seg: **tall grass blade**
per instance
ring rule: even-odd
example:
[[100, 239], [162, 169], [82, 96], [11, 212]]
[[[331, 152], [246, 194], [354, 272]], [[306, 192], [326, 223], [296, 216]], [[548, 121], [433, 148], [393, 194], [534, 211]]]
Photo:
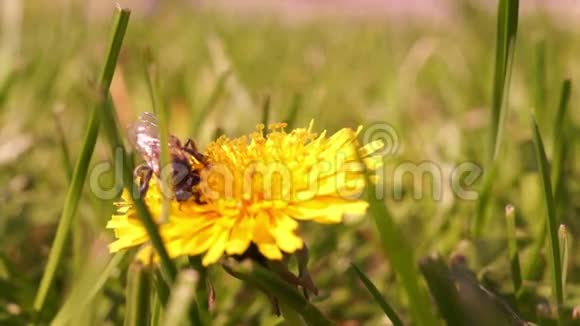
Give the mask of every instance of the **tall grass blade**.
[[484, 186], [480, 194], [475, 220], [472, 223], [471, 233], [473, 237], [479, 237], [484, 226], [487, 215], [489, 203], [491, 199], [491, 184], [495, 176], [497, 160], [501, 147], [504, 121], [507, 113], [508, 105], [511, 74], [515, 50], [519, 11], [519, 0], [500, 0], [498, 5], [495, 62], [495, 66], [493, 82], [493, 90], [490, 121], [490, 134], [489, 159], [488, 172], [485, 176], [484, 181]]
[[[81, 195], [83, 186], [87, 175], [89, 165], [96, 142], [99, 130], [100, 120], [100, 103], [97, 103], [92, 110], [80, 155], [75, 166], [71, 183], [68, 189], [62, 213], [59, 222], [55, 238], [51, 247], [46, 267], [43, 275], [34, 301], [33, 308], [36, 313], [40, 313], [44, 308], [48, 292], [52, 284], [57, 270], [62, 260], [65, 246], [71, 227], [74, 223], [76, 212]], [[98, 85], [99, 89], [100, 101], [105, 100], [110, 86], [115, 69], [116, 64], [128, 23], [130, 14], [129, 10], [118, 8], [114, 21], [113, 30], [106, 61], [102, 70]]]
[[161, 148], [160, 162], [161, 170], [161, 186], [163, 197], [162, 213], [159, 219], [163, 223], [168, 220], [170, 207], [170, 192], [173, 186], [171, 176], [174, 175], [169, 152], [168, 113], [162, 99], [160, 92], [160, 84], [157, 67], [149, 62], [146, 68], [147, 85], [148, 84], [154, 110], [157, 116], [159, 125]]
[[139, 262], [135, 262], [129, 267], [126, 294], [126, 301], [127, 299], [124, 326], [136, 326], [149, 325], [150, 309], [150, 269]]
[[[58, 106], [52, 111], [52, 116], [54, 123], [61, 155], [63, 169], [64, 169], [67, 179], [70, 182], [72, 178], [72, 168], [73, 170], [72, 162], [65, 135], [60, 118], [63, 111], [62, 106]], [[85, 249], [82, 244], [82, 234], [83, 232], [81, 223], [77, 223], [73, 228], [72, 233], [72, 274], [75, 275], [79, 272], [82, 260], [84, 256], [83, 252]]]
[[209, 276], [208, 269], [201, 264], [201, 260], [199, 256], [190, 256], [188, 258], [190, 267], [194, 269], [198, 274], [199, 279], [197, 283], [196, 290], [196, 300], [198, 308], [200, 314], [200, 318], [204, 324], [208, 324], [211, 322], [211, 318], [210, 307], [214, 304], [213, 299], [213, 290]]
[[201, 126], [207, 117], [215, 107], [218, 101], [223, 94], [225, 90], [225, 86], [228, 79], [231, 74], [231, 70], [225, 70], [218, 78], [216, 84], [211, 93], [206, 103], [201, 109], [198, 114], [195, 118], [192, 125], [192, 135], [196, 135], [199, 133]]
[[547, 112], [546, 99], [547, 90], [546, 83], [546, 40], [541, 40], [536, 43], [535, 48], [534, 83], [534, 114], [539, 121], [545, 121]]
[[163, 276], [159, 270], [158, 270], [154, 272], [154, 274], [152, 280], [153, 287], [155, 290], [158, 300], [161, 304], [162, 308], [166, 307], [169, 301], [170, 291], [170, 289], [166, 281], [165, 281]]
[[270, 120], [271, 100], [269, 95], [266, 95], [262, 106], [262, 120], [261, 118], [262, 123], [267, 129]]
[[[568, 109], [570, 96], [571, 96], [572, 84], [570, 80], [567, 79], [563, 81], [559, 103], [553, 127], [553, 155], [551, 175], [553, 182], [552, 190], [554, 194], [556, 209], [556, 220], [560, 222], [561, 211], [564, 204], [564, 186], [565, 174], [564, 174], [566, 158], [568, 151], [565, 149], [569, 148], [567, 131], [568, 133], [569, 128], [566, 124], [566, 114]], [[533, 258], [525, 270], [525, 279], [530, 280], [536, 279], [541, 266], [539, 256], [541, 251], [544, 246], [547, 235], [547, 229], [548, 225], [544, 223], [540, 232], [534, 243], [530, 257]]]
[[541, 187], [543, 190], [543, 195], [546, 211], [546, 221], [548, 230], [552, 270], [552, 291], [558, 306], [558, 312], [559, 320], [562, 321], [562, 316], [561, 308], [563, 303], [562, 268], [558, 236], [558, 224], [556, 220], [556, 211], [552, 189], [549, 168], [549, 164], [546, 155], [542, 138], [536, 122], [532, 119], [533, 137], [536, 150], [536, 158], [541, 178]]
[[63, 129], [62, 124], [60, 120], [60, 116], [62, 111], [61, 108], [56, 108], [53, 112], [52, 116], [54, 121], [55, 129], [57, 134], [58, 140], [59, 148], [61, 152], [62, 161], [62, 165], [65, 171], [65, 173], [70, 183], [72, 178], [73, 166], [65, 135]]
[[476, 205], [476, 211], [475, 217], [472, 221], [471, 229], [473, 238], [478, 238], [481, 234], [489, 213], [489, 209], [492, 193], [494, 183], [498, 170], [496, 164], [492, 163], [485, 173], [482, 187]]
[[501, 141], [503, 123], [508, 105], [511, 70], [515, 49], [518, 22], [519, 6], [519, 0], [500, 0], [498, 6], [497, 36], [496, 43], [495, 68], [493, 86], [493, 93], [491, 117], [491, 142], [490, 147], [492, 155], [490, 159], [495, 160], [498, 154]]
[[569, 260], [570, 236], [565, 225], [560, 225], [558, 232], [559, 243], [560, 249], [560, 257], [562, 265], [562, 277], [563, 301], [566, 299], [566, 292], [565, 294], [566, 287], [567, 275]]
[[3, 1], [0, 5], [0, 58], [3, 63], [0, 69], [0, 83], [15, 65], [21, 48], [22, 40], [24, 9], [24, 1], [17, 0], [15, 1]]
[[569, 127], [566, 122], [566, 119], [572, 87], [571, 80], [565, 79], [562, 84], [560, 99], [553, 128], [553, 152], [552, 169], [553, 191], [557, 200], [556, 207], [556, 213], [560, 216], [559, 212], [562, 208], [563, 195], [565, 174], [564, 175], [566, 158], [568, 152], [567, 147], [568, 134]]
[[[162, 303], [159, 296], [157, 292], [152, 292], [151, 295], [152, 296], [151, 303], [152, 301], [151, 307], [150, 326], [156, 326], [161, 325], [163, 316], [163, 305], [167, 304], [167, 301], [163, 304]], [[152, 277], [152, 281], [155, 280]], [[164, 285], [166, 284], [162, 282]], [[154, 283], [153, 281], [152, 286]]]
[[519, 294], [522, 287], [522, 280], [520, 264], [519, 252], [517, 244], [516, 233], [515, 213], [515, 209], [513, 205], [509, 205], [505, 207], [506, 227], [506, 236], [508, 243], [508, 251], [510, 260], [512, 281], [514, 289], [514, 293]]
[[374, 184], [371, 180], [371, 176], [367, 173], [366, 175], [367, 193], [369, 205], [369, 214], [373, 217], [384, 253], [388, 258], [408, 297], [410, 313], [414, 322], [419, 325], [434, 325], [438, 324], [437, 319], [430, 305], [427, 291], [422, 286], [422, 281], [415, 261], [413, 249], [409, 243], [403, 238], [394, 221], [390, 212], [385, 205], [379, 198]]
[[171, 296], [167, 308], [164, 320], [163, 325], [168, 326], [178, 326], [187, 324], [194, 325], [202, 325], [202, 324], [197, 313], [197, 308], [191, 308], [196, 307], [195, 296], [195, 290], [198, 279], [198, 274], [193, 270], [189, 269], [181, 272], [171, 292]]
[[121, 165], [122, 169], [122, 176], [124, 187], [130, 195], [133, 204], [138, 216], [141, 220], [150, 240], [151, 244], [159, 256], [161, 269], [164, 279], [168, 284], [172, 284], [177, 273], [177, 270], [166, 249], [159, 233], [158, 226], [138, 191], [139, 187], [133, 177], [133, 172], [134, 168], [131, 156], [125, 151], [121, 137], [118, 130], [114, 106], [109, 95], [102, 112], [102, 118], [104, 121], [104, 131], [109, 143], [114, 158], [119, 157], [121, 161], [115, 163]]
[[18, 69], [15, 69], [10, 72], [4, 79], [0, 80], [0, 105], [3, 105], [4, 103], [8, 97], [12, 88], [16, 83], [22, 74], [22, 68]]
[[127, 252], [125, 251], [116, 254], [108, 261], [104, 267], [95, 265], [95, 263], [88, 264], [79, 278], [72, 287], [70, 293], [62, 305], [55, 317], [50, 324], [54, 326], [68, 325], [72, 318], [90, 303], [102, 289], [109, 278], [115, 271], [124, 258]]
[[285, 121], [288, 125], [289, 130], [290, 129], [295, 128], [296, 121], [302, 104], [302, 96], [298, 93], [293, 96], [288, 114], [285, 120]]
[[380, 305], [384, 312], [390, 320], [393, 326], [404, 326], [403, 322], [395, 311], [388, 303], [383, 297], [380, 292], [372, 282], [368, 278], [355, 264], [351, 264], [352, 269], [363, 283], [367, 289], [371, 294], [376, 302]]
[[541, 252], [544, 247], [547, 236], [547, 223], [542, 223], [542, 226], [537, 238], [534, 242], [531, 251], [530, 255], [531, 259], [527, 264], [524, 270], [524, 280], [539, 280], [541, 276], [541, 271], [546, 261], [542, 259]]

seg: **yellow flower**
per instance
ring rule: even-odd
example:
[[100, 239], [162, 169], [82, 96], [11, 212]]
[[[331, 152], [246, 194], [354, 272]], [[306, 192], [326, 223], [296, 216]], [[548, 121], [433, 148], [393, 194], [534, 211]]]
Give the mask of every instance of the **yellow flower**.
[[[169, 217], [164, 223], [158, 219], [160, 233], [170, 257], [204, 255], [202, 262], [206, 266], [216, 262], [225, 254], [230, 255], [243, 254], [253, 243], [264, 257], [270, 260], [281, 260], [284, 254], [292, 254], [304, 246], [303, 241], [296, 233], [300, 221], [312, 221], [323, 224], [340, 222], [344, 214], [364, 214], [368, 203], [358, 198], [365, 187], [365, 179], [359, 158], [364, 158], [366, 165], [375, 169], [380, 163], [380, 158], [369, 156], [381, 146], [380, 141], [361, 146], [356, 139], [361, 130], [343, 129], [328, 138], [325, 131], [318, 136], [312, 132], [312, 122], [307, 129], [299, 128], [288, 133], [284, 131], [285, 124], [274, 124], [269, 127], [270, 133], [264, 134], [264, 125], [258, 125], [257, 132], [233, 140], [223, 136], [207, 146], [205, 153], [210, 164], [202, 171], [202, 182], [198, 185], [202, 200], [171, 201]], [[147, 234], [136, 214], [128, 195], [124, 193], [122, 202], [116, 203], [118, 209], [106, 226], [114, 230], [117, 240], [110, 245], [111, 252], [140, 245], [144, 245], [137, 258], [148, 261], [153, 253]], [[158, 180], [152, 178], [144, 199], [154, 218], [161, 215], [163, 199]]]

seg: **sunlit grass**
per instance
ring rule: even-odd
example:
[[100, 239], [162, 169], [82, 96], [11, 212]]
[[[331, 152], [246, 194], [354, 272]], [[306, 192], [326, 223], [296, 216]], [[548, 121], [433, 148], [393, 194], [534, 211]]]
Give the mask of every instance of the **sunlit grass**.
[[[574, 24], [565, 29], [551, 17], [518, 15], [518, 1], [502, 0], [494, 13], [466, 5], [458, 6], [456, 24], [434, 27], [425, 21], [390, 22], [329, 19], [287, 23], [275, 18], [236, 17], [216, 12], [164, 5], [149, 15], [137, 12], [128, 23], [128, 10], [117, 12], [111, 26], [110, 15], [85, 14], [77, 3], [64, 14], [43, 5], [24, 7], [20, 55], [7, 61], [0, 79], [0, 210], [0, 325], [31, 323], [129, 325], [234, 324], [330, 324], [356, 320], [363, 324], [385, 324], [385, 313], [394, 324], [453, 325], [490, 321], [517, 322], [523, 319], [540, 324], [570, 324], [574, 307], [580, 306], [580, 264], [577, 249], [580, 184], [578, 158], [578, 96], [572, 86], [580, 68], [576, 63], [580, 49]], [[124, 141], [127, 124], [144, 111], [157, 111], [163, 131], [194, 138], [201, 149], [220, 133], [235, 137], [252, 131], [256, 123], [288, 122], [290, 128], [306, 126], [313, 118], [316, 132], [386, 122], [395, 127], [400, 143], [399, 151], [385, 158], [384, 198], [377, 199], [377, 188], [369, 189], [370, 211], [364, 218], [347, 217], [344, 224], [331, 226], [305, 225], [300, 231], [310, 246], [310, 272], [321, 294], [307, 298], [263, 266], [232, 263], [203, 268], [195, 258], [170, 259], [158, 234], [157, 225], [142, 200], [135, 198], [136, 208], [161, 259], [158, 265], [148, 266], [133, 262], [134, 250], [111, 256], [106, 247], [113, 235], [103, 228], [112, 211], [112, 198], [97, 198], [94, 185], [110, 186], [116, 181], [111, 172], [95, 178], [93, 166], [113, 161], [117, 151], [121, 151], [124, 188], [134, 189], [132, 154]], [[446, 173], [464, 161], [483, 166], [485, 175], [467, 188], [479, 191], [477, 201], [462, 199], [443, 178], [443, 199], [433, 199], [429, 189], [420, 200], [414, 198], [418, 186], [410, 179], [395, 180], [393, 171], [403, 163], [432, 162]], [[282, 316], [272, 315], [271, 294], [279, 299]], [[107, 32], [112, 28], [114, 37], [107, 42]], [[531, 112], [538, 121], [530, 126]]]

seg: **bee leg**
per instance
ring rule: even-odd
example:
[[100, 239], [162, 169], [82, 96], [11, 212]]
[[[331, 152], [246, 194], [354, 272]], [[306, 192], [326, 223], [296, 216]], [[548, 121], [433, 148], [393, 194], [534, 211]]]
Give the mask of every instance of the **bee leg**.
[[146, 164], [141, 164], [135, 168], [134, 172], [134, 176], [135, 178], [139, 178], [139, 188], [141, 199], [145, 196], [148, 189], [149, 183], [152, 177], [153, 173], [153, 169], [152, 169]]
[[194, 141], [190, 138], [188, 138], [183, 147], [183, 149], [188, 153], [195, 157], [194, 158], [200, 162], [204, 162], [205, 158], [204, 155], [199, 152], [196, 146]]
[[194, 142], [191, 138], [188, 138], [185, 143], [183, 147], [189, 150], [196, 151], [197, 153], [197, 149], [196, 146]]

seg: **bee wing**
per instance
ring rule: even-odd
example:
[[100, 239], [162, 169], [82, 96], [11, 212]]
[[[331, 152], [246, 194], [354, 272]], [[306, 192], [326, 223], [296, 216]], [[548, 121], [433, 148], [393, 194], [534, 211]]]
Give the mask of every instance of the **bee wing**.
[[160, 134], [156, 116], [150, 112], [144, 112], [139, 117], [136, 122], [129, 127], [128, 134], [129, 141], [133, 147], [145, 160], [150, 167], [157, 173], [159, 172], [160, 142]]

